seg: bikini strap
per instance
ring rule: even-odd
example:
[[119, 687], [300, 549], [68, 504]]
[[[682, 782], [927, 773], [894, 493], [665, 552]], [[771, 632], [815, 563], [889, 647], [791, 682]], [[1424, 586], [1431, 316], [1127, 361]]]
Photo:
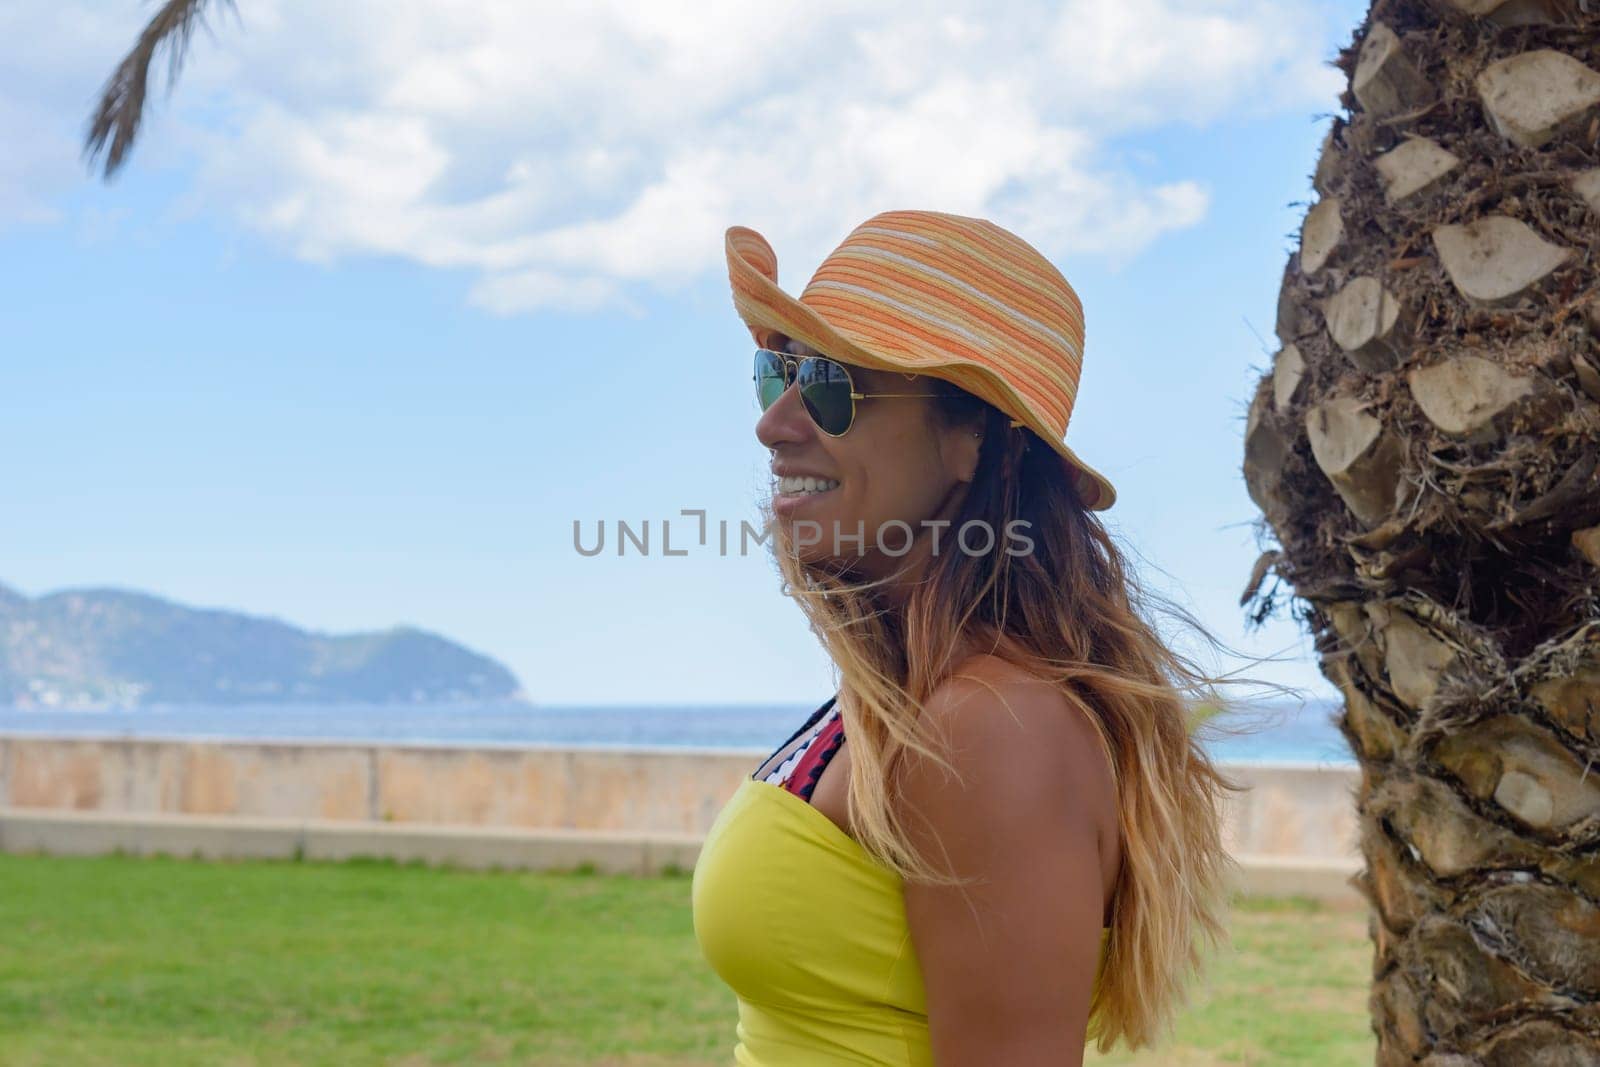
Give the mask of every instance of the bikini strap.
[[833, 710], [832, 716], [808, 743], [785, 783], [784, 788], [809, 802], [816, 786], [826, 767], [842, 745], [845, 739], [842, 716]]

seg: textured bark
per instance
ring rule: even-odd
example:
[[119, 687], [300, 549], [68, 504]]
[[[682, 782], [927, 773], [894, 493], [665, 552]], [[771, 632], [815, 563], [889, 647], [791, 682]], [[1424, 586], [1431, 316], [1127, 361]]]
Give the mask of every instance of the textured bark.
[[1375, 158], [1373, 162], [1384, 183], [1386, 195], [1390, 201], [1397, 202], [1434, 190], [1438, 181], [1459, 165], [1460, 160], [1426, 137], [1409, 138], [1391, 150]]
[[1313, 273], [1322, 267], [1343, 236], [1339, 207], [1337, 198], [1324, 198], [1308, 211], [1302, 227], [1300, 269], [1306, 273]]
[[1272, 373], [1274, 403], [1279, 411], [1286, 411], [1292, 403], [1305, 370], [1305, 364], [1296, 347], [1291, 344], [1283, 347], [1275, 357]]
[[1375, 970], [1370, 1004], [1380, 1063], [1447, 1067], [1600, 1065], [1600, 4], [1566, 0], [1378, 0], [1337, 63], [1350, 81], [1315, 168], [1317, 194], [1285, 270], [1277, 309], [1278, 355], [1254, 396], [1247, 429], [1246, 481], [1263, 513], [1264, 559], [1251, 577], [1255, 618], [1271, 613], [1276, 583], [1261, 583], [1269, 567], [1293, 590], [1295, 610], [1315, 634], [1321, 669], [1345, 697], [1339, 725], [1363, 768], [1357, 802], [1365, 867], [1355, 880], [1370, 901]]

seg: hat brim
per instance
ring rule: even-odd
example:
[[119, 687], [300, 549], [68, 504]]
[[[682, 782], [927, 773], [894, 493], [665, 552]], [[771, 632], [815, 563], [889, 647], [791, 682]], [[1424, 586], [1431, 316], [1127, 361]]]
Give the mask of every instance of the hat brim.
[[1023, 397], [1003, 378], [988, 367], [926, 347], [909, 345], [891, 350], [866, 346], [778, 287], [776, 254], [764, 237], [749, 227], [735, 226], [727, 229], [725, 242], [730, 282], [735, 307], [757, 344], [765, 344], [767, 333], [776, 332], [844, 362], [879, 370], [927, 373], [950, 381], [1022, 422], [1064, 459], [1079, 497], [1088, 510], [1101, 511], [1113, 506], [1117, 493], [1108, 479], [1078, 457]]

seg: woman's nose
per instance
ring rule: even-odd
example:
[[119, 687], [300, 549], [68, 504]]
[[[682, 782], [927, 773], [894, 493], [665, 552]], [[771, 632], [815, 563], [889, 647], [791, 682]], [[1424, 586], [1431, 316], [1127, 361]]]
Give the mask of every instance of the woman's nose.
[[809, 438], [813, 424], [800, 399], [798, 389], [791, 383], [774, 403], [763, 412], [756, 425], [756, 437], [767, 449], [774, 449], [782, 444], [803, 442]]

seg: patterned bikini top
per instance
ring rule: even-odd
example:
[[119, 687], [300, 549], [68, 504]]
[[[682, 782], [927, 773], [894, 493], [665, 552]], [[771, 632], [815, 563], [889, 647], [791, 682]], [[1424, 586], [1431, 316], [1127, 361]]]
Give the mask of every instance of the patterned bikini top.
[[[752, 777], [777, 785], [809, 802], [816, 786], [825, 768], [844, 742], [843, 721], [837, 707], [837, 694], [810, 716], [795, 732], [763, 760]], [[760, 772], [773, 758], [809, 730], [807, 739], [762, 778]]]

